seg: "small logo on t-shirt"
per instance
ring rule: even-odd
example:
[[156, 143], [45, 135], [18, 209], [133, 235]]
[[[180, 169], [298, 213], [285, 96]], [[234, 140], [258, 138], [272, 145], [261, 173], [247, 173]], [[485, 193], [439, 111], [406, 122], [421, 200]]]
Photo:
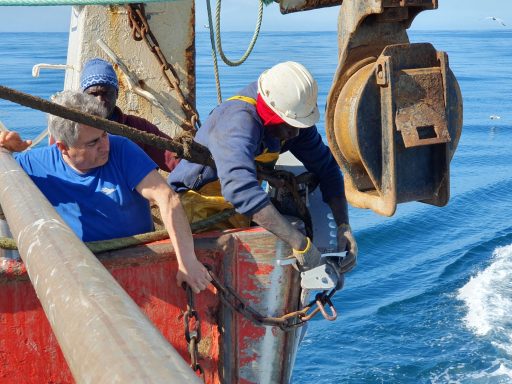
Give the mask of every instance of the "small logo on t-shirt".
[[101, 190], [101, 192], [107, 195], [109, 195], [116, 191], [116, 189], [115, 188], [111, 188], [103, 187]]

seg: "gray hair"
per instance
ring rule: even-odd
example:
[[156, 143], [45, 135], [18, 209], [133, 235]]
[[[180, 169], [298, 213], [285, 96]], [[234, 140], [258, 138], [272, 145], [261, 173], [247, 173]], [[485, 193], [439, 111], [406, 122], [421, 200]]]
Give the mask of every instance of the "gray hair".
[[[107, 117], [107, 110], [99, 100], [93, 96], [79, 91], [63, 91], [52, 96], [52, 101], [60, 105], [78, 110], [82, 112], [102, 117]], [[61, 141], [68, 146], [71, 146], [75, 144], [78, 138], [79, 132], [79, 123], [53, 115], [48, 114], [48, 130], [51, 136], [57, 141]]]

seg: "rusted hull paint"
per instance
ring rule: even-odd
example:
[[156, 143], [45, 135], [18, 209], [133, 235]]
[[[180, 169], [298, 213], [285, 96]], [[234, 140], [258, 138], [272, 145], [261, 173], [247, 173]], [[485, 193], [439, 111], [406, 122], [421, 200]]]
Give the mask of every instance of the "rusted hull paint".
[[437, 0], [344, 0], [340, 9], [338, 29], [339, 63], [327, 101], [326, 116], [326, 134], [331, 150], [345, 176], [345, 192], [349, 203], [355, 207], [371, 209], [380, 214], [390, 216], [394, 214], [397, 204], [412, 201], [419, 201], [439, 206], [445, 205], [449, 198], [449, 162], [457, 146], [462, 126], [462, 100], [457, 82], [449, 68], [447, 56], [441, 52], [437, 52], [428, 44], [410, 44], [406, 30], [419, 12], [438, 8]]
[[[125, 113], [134, 114], [145, 118], [171, 136], [181, 132], [186, 125], [186, 118], [175, 90], [170, 87], [164, 77], [158, 60], [144, 41], [135, 41], [131, 36], [126, 9], [121, 5], [91, 6], [73, 7], [68, 47], [66, 75], [64, 89], [79, 89], [79, 75], [84, 62], [93, 57], [98, 57], [112, 61], [95, 41], [101, 38], [125, 65], [142, 88], [152, 94], [164, 109], [160, 109], [144, 98], [131, 91], [122, 71], [116, 64], [115, 68], [119, 79], [120, 92], [117, 104]], [[195, 105], [196, 80], [195, 75], [195, 9], [193, 0], [172, 2], [150, 3], [145, 6], [148, 23], [167, 60], [176, 70], [183, 94], [190, 104]]]
[[[224, 309], [222, 315], [225, 332], [223, 339], [224, 353], [231, 353], [231, 362], [225, 365], [225, 382], [256, 383], [287, 383], [291, 374], [294, 358], [294, 344], [297, 336], [297, 331], [285, 332], [276, 327], [261, 327]], [[252, 305], [258, 312], [272, 316], [280, 316], [284, 314], [283, 308], [287, 308], [289, 312], [299, 304], [300, 284], [298, 274], [291, 268], [275, 267], [276, 250], [283, 245], [272, 238], [261, 233], [254, 238], [253, 244], [242, 242], [236, 247], [237, 255], [233, 257], [224, 258], [223, 265], [226, 282], [251, 301]], [[231, 347], [235, 345], [240, 347], [239, 352]], [[236, 375], [240, 375], [243, 380], [238, 381]]]
[[[285, 383], [289, 381], [294, 354], [295, 332], [287, 333], [275, 328], [258, 326], [221, 305], [214, 288], [195, 296], [195, 305], [200, 317], [201, 339], [199, 346], [199, 363], [204, 370], [206, 383], [253, 383], [268, 382]], [[21, 261], [2, 259], [0, 275], [0, 371], [0, 383], [74, 383], [71, 375]], [[289, 251], [282, 242], [264, 230], [258, 228], [225, 234], [213, 233], [196, 236], [195, 245], [199, 260], [212, 266], [214, 271], [225, 282], [232, 285], [254, 308], [265, 314], [280, 315], [297, 308], [299, 291], [298, 275], [290, 268], [275, 267], [276, 253]], [[186, 361], [190, 360], [184, 333], [183, 314], [186, 307], [186, 291], [176, 286], [175, 276], [177, 269], [176, 259], [167, 241], [99, 255], [99, 259], [153, 323]]]

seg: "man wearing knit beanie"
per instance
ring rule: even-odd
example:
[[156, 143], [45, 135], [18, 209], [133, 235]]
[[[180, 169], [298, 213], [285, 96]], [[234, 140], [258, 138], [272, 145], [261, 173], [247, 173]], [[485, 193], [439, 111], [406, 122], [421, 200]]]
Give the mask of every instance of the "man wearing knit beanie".
[[[97, 58], [93, 58], [85, 63], [82, 70], [80, 78], [80, 87], [83, 92], [94, 96], [100, 100], [106, 108], [108, 112], [108, 119], [119, 123], [124, 124], [141, 131], [151, 133], [164, 138], [171, 138], [159, 130], [156, 126], [145, 119], [137, 116], [124, 114], [116, 104], [119, 88], [118, 78], [112, 65], [107, 61]], [[136, 142], [157, 164], [163, 170], [169, 172], [173, 170], [179, 161], [173, 152], [161, 150], [143, 143]]]

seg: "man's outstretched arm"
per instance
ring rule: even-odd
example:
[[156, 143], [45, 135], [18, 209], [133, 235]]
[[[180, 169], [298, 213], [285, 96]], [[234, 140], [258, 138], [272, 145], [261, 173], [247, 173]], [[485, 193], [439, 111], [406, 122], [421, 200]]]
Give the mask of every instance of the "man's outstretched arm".
[[199, 262], [195, 254], [192, 235], [188, 221], [180, 201], [178, 194], [171, 189], [160, 174], [154, 169], [137, 185], [136, 190], [145, 198], [156, 203], [159, 207], [164, 224], [176, 253], [179, 269], [177, 275], [177, 285], [180, 286], [184, 281], [197, 293], [206, 288], [211, 280], [210, 276], [204, 265]]

